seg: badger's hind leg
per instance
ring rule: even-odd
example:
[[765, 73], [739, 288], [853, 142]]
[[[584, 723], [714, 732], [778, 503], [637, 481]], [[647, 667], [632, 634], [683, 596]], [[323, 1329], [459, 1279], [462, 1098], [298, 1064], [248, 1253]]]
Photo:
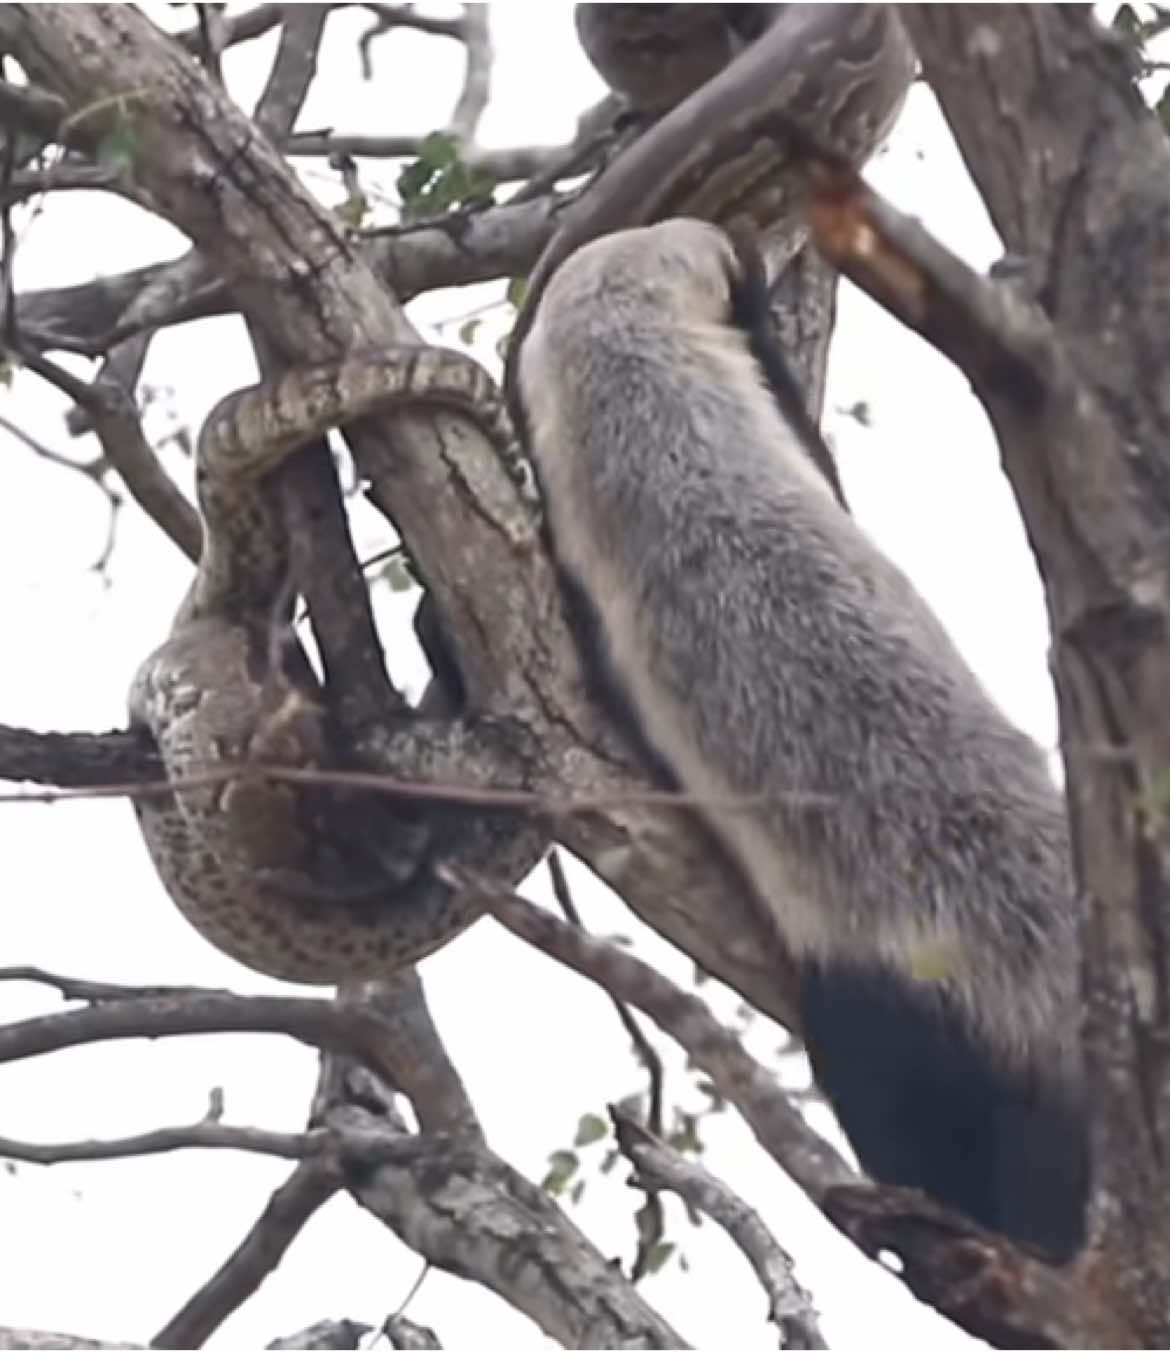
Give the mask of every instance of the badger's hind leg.
[[884, 1183], [919, 1188], [939, 1202], [1060, 1262], [1070, 1258], [1083, 1242], [1089, 1173], [1086, 1113], [1079, 1087], [1061, 1082], [1054, 1067], [1011, 1068], [971, 1035], [956, 1009], [948, 1007], [936, 987], [914, 985], [885, 970], [810, 965], [804, 973], [803, 1008], [807, 1045], [814, 1072], [867, 1174]]

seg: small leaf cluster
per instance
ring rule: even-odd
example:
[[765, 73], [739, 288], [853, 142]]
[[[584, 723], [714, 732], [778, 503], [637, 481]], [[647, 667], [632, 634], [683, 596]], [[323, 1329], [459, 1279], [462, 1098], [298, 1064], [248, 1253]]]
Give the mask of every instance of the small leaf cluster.
[[441, 215], [448, 211], [490, 201], [495, 184], [491, 174], [467, 165], [461, 157], [459, 144], [449, 133], [433, 132], [423, 142], [418, 158], [405, 167], [398, 177], [397, 187], [402, 203], [403, 218], [407, 221]]

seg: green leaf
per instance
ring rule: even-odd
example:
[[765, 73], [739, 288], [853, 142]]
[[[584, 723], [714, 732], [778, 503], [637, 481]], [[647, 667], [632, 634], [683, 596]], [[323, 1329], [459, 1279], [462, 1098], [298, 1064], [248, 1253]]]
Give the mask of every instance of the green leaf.
[[397, 552], [387, 560], [380, 573], [382, 579], [394, 593], [402, 593], [410, 591], [418, 585], [417, 581], [412, 572], [408, 561], [403, 553]]
[[675, 1243], [663, 1240], [656, 1243], [648, 1251], [643, 1265], [647, 1274], [653, 1274], [661, 1270], [664, 1265], [675, 1251]]
[[369, 215], [370, 205], [364, 194], [358, 194], [347, 198], [344, 202], [334, 208], [334, 214], [344, 224], [353, 229], [361, 227]]
[[585, 1179], [579, 1179], [572, 1187], [569, 1194], [571, 1202], [575, 1205], [579, 1204], [585, 1191], [586, 1183]]
[[517, 311], [521, 308], [527, 293], [527, 279], [523, 277], [514, 277], [509, 281], [506, 292], [506, 299]]
[[461, 326], [458, 332], [459, 341], [468, 347], [473, 344], [477, 333], [482, 324], [482, 318], [474, 317], [465, 321]]
[[444, 169], [459, 162], [459, 148], [455, 139], [448, 133], [441, 131], [434, 131], [425, 138], [420, 149], [419, 160], [432, 169]]
[[400, 173], [396, 182], [397, 189], [404, 203], [408, 205], [414, 202], [430, 181], [433, 175], [433, 169], [419, 158], [405, 167]]
[[604, 1118], [592, 1113], [585, 1113], [579, 1120], [574, 1140], [574, 1146], [580, 1147], [589, 1145], [606, 1137], [609, 1130], [609, 1124]]
[[549, 1155], [550, 1168], [541, 1183], [541, 1188], [555, 1196], [562, 1194], [578, 1168], [579, 1160], [575, 1152], [563, 1150], [556, 1150]]

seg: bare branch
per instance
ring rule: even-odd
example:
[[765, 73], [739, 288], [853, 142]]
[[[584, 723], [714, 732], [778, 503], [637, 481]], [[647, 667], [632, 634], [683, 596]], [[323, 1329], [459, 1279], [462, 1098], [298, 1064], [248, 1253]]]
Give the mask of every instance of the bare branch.
[[[663, 1133], [664, 1068], [660, 1057], [626, 1003], [608, 992], [622, 1025], [633, 1043], [636, 1056], [647, 1072], [649, 1105], [646, 1124], [656, 1136], [661, 1137]], [[554, 847], [549, 853], [547, 864], [555, 897], [568, 922], [576, 928], [584, 930], [584, 926], [572, 895], [558, 850]]]
[[198, 1348], [222, 1322], [245, 1302], [277, 1267], [306, 1222], [342, 1185], [336, 1164], [324, 1159], [302, 1162], [271, 1196], [264, 1210], [236, 1250], [151, 1341], [151, 1347], [169, 1349]]
[[96, 165], [70, 159], [58, 161], [44, 169], [21, 169], [14, 172], [5, 187], [1, 201], [6, 205], [15, 205], [53, 191], [86, 190], [100, 190], [115, 191], [143, 204], [144, 198], [126, 191], [124, 178], [117, 168], [105, 165]]
[[347, 1055], [393, 1081], [395, 1067], [383, 1050], [393, 1033], [378, 1014], [365, 1005], [350, 1005], [322, 999], [282, 997], [243, 997], [210, 993], [199, 993], [116, 1001], [91, 1008], [38, 1017], [0, 1026], [0, 1062], [15, 1061], [69, 1047], [122, 1038], [161, 1037], [214, 1032], [264, 1032], [288, 1035], [308, 1045]]
[[277, 52], [265, 87], [255, 107], [253, 116], [257, 126], [273, 139], [279, 141], [291, 133], [316, 72], [319, 48], [326, 20], [333, 6], [322, 4], [288, 6], [282, 25]]
[[125, 1138], [106, 1140], [97, 1139], [58, 1143], [36, 1143], [0, 1137], [0, 1157], [45, 1165], [74, 1161], [95, 1161], [156, 1154], [189, 1148], [242, 1150], [297, 1160], [314, 1155], [325, 1145], [325, 1134], [286, 1134], [245, 1126], [234, 1127], [207, 1120], [190, 1125], [159, 1129]]
[[0, 427], [24, 445], [37, 456], [61, 468], [80, 474], [108, 495], [108, 491], [101, 480], [107, 466], [104, 456], [83, 462], [77, 461], [56, 451], [5, 417], [0, 414]]
[[[286, 6], [282, 4], [259, 4], [252, 9], [233, 16], [224, 16], [222, 41], [224, 47], [261, 36], [280, 23], [285, 14]], [[174, 40], [196, 56], [202, 51], [204, 35], [200, 27], [196, 26], [173, 35]]]
[[[427, 137], [418, 135], [361, 135], [337, 133], [330, 131], [296, 133], [282, 142], [281, 149], [290, 157], [346, 155], [374, 158], [414, 158], [422, 152]], [[467, 166], [491, 176], [499, 184], [530, 177], [562, 162], [570, 148], [538, 146], [497, 149], [467, 146], [461, 155]]]
[[44, 732], [0, 724], [0, 778], [14, 781], [27, 780], [37, 783], [79, 786], [99, 786], [114, 782], [140, 784], [159, 780], [163, 772], [157, 753], [144, 732], [135, 730], [120, 730], [99, 734], [84, 732], [68, 733]]
[[191, 561], [197, 560], [201, 549], [202, 529], [198, 514], [163, 470], [145, 438], [133, 400], [122, 386], [101, 380], [88, 384], [29, 348], [22, 348], [20, 358], [31, 370], [66, 393], [88, 412], [108, 463], [119, 472], [131, 496]]
[[[178, 286], [178, 276], [163, 281], [163, 274], [187, 266], [185, 258], [71, 286], [24, 293], [17, 301], [17, 320], [21, 334], [36, 346], [96, 355], [144, 328], [157, 327], [236, 311], [226, 284], [212, 277], [188, 291]], [[549, 202], [542, 200], [489, 208], [448, 222], [417, 226], [402, 234], [367, 232], [362, 237], [371, 263], [403, 301], [429, 290], [524, 274], [551, 235], [554, 223]], [[123, 323], [122, 317], [144, 288], [160, 281], [159, 301], [168, 285], [178, 287], [168, 309], [144, 304], [143, 316]]]
[[229, 992], [197, 987], [150, 985], [131, 986], [71, 977], [34, 966], [20, 965], [0, 968], [0, 981], [24, 981], [55, 987], [64, 1000], [75, 1000], [90, 1003], [136, 1000], [148, 997], [174, 997], [208, 995], [231, 995]]
[[419, 12], [413, 4], [380, 4], [370, 3], [363, 6], [375, 15], [375, 22], [360, 36], [358, 45], [364, 79], [368, 80], [373, 77], [371, 50], [374, 39], [399, 27], [406, 27], [425, 33], [459, 39], [463, 38], [463, 18], [447, 18], [432, 16]]
[[461, 35], [467, 56], [463, 84], [447, 129], [461, 144], [471, 146], [477, 127], [489, 101], [494, 53], [490, 35], [488, 5], [481, 2], [463, 5]]
[[[133, 397], [150, 344], [161, 321], [180, 315], [202, 292], [215, 283], [214, 274], [197, 251], [192, 250], [175, 262], [164, 266], [147, 281], [117, 316], [116, 329], [127, 336], [105, 346], [106, 358], [92, 383], [95, 387], [107, 382], [116, 385]], [[79, 405], [71, 409], [65, 421], [74, 437], [93, 430], [93, 422], [86, 407]]]
[[724, 1229], [747, 1258], [769, 1298], [768, 1317], [779, 1327], [783, 1349], [827, 1349], [811, 1296], [797, 1281], [791, 1256], [778, 1245], [758, 1214], [730, 1189], [696, 1162], [688, 1161], [627, 1114], [610, 1107], [619, 1145], [636, 1169], [636, 1185], [648, 1190], [672, 1190], [698, 1211], [708, 1215]]
[[124, 1349], [138, 1349], [144, 1346], [127, 1342], [109, 1342], [57, 1332], [2, 1326], [0, 1330], [0, 1350]]

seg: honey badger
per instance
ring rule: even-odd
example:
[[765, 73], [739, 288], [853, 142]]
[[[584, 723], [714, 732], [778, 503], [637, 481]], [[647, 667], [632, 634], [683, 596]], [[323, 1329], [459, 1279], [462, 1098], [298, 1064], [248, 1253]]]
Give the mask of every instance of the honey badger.
[[762, 313], [740, 247], [709, 223], [675, 220], [606, 236], [576, 251], [550, 278], [514, 361], [514, 396], [543, 495], [550, 539], [565, 580], [587, 610], [594, 654], [644, 740], [738, 864], [802, 967], [802, 1016], [813, 1069], [866, 1170], [882, 1182], [919, 1187], [946, 1205], [1061, 1260], [1082, 1243], [1088, 1164], [1079, 1039], [1077, 917], [1065, 813], [1040, 750], [998, 711], [921, 597], [843, 509], [826, 479], [790, 386], [775, 385], [745, 318]]

